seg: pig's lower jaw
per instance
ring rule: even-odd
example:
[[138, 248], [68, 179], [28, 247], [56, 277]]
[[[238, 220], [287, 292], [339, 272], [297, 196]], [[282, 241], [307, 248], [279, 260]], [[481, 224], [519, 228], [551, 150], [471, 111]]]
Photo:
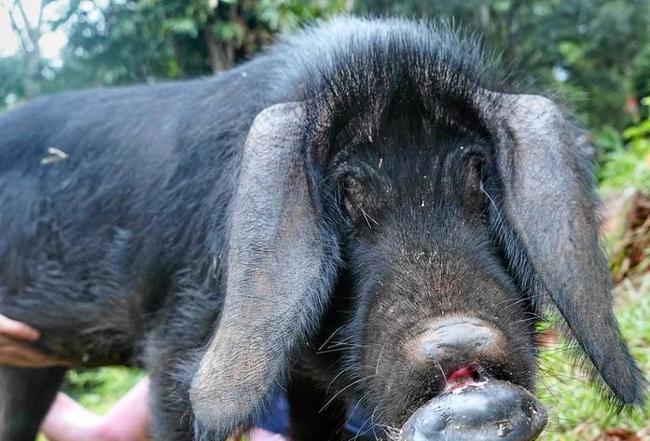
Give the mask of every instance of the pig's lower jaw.
[[399, 440], [404, 441], [531, 441], [537, 438], [546, 424], [547, 418], [546, 410], [536, 398], [525, 389], [507, 382], [489, 379], [480, 383], [469, 384], [440, 395], [416, 411], [403, 426]]

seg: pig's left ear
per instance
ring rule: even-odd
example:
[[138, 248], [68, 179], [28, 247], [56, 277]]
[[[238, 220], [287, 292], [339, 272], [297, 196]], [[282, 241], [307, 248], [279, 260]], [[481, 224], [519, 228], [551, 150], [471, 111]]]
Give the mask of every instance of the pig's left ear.
[[193, 411], [200, 426], [214, 431], [225, 438], [237, 426], [248, 423], [273, 392], [283, 383], [286, 372], [297, 351], [314, 330], [330, 293], [336, 273], [339, 253], [337, 236], [334, 226], [327, 219], [321, 182], [313, 176], [307, 156], [304, 103], [283, 103], [266, 108], [255, 119], [248, 134], [243, 151], [236, 194], [231, 207], [225, 303], [218, 327], [193, 379], [190, 394]]
[[496, 157], [501, 193], [499, 209], [494, 209], [491, 218], [519, 284], [535, 297], [548, 293], [579, 344], [616, 397], [624, 404], [637, 404], [643, 401], [645, 382], [620, 335], [613, 313], [609, 272], [598, 238], [599, 221], [597, 216], [598, 202], [596, 198], [591, 169], [591, 162], [580, 134], [553, 102], [543, 97], [530, 95], [500, 95], [498, 109], [484, 119], [493, 121], [498, 114], [498, 145]]

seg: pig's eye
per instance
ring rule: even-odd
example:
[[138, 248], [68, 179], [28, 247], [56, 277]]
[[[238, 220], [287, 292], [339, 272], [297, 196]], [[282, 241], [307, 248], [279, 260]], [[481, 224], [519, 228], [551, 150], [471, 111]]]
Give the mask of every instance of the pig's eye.
[[475, 187], [480, 187], [482, 180], [484, 176], [485, 168], [487, 160], [483, 155], [479, 154], [471, 154], [466, 158], [467, 164], [467, 171], [468, 179], [467, 177], [468, 185]]
[[471, 212], [482, 214], [485, 210], [487, 201], [485, 192], [483, 190], [488, 171], [489, 161], [482, 149], [474, 148], [463, 152], [462, 159], [462, 168], [459, 178], [461, 181], [457, 188], [461, 193], [459, 199], [463, 201], [467, 209]]
[[363, 162], [359, 161], [351, 164], [345, 164], [337, 168], [333, 174], [338, 183], [339, 191], [339, 202], [342, 212], [346, 214], [353, 224], [361, 220], [366, 223], [369, 221], [369, 210], [381, 204], [382, 199], [381, 195], [386, 192], [386, 185], [371, 166]]

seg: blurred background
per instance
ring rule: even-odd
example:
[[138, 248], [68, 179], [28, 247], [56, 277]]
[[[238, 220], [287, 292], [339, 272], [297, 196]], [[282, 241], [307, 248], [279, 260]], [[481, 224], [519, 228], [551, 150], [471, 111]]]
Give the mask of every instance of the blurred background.
[[[603, 235], [616, 285], [615, 304], [623, 332], [646, 373], [650, 373], [650, 97], [650, 42], [650, 0], [405, 0], [0, 0], [0, 113], [32, 97], [65, 90], [187, 78], [202, 75], [211, 75], [245, 60], [272, 43], [277, 34], [338, 13], [449, 19], [469, 32], [477, 32], [515, 77], [550, 93], [566, 105], [589, 131], [596, 153], [598, 182], [605, 201]], [[637, 412], [616, 415], [592, 388], [561, 339], [555, 334], [552, 321], [544, 329], [540, 391], [551, 408], [551, 422], [542, 439], [547, 440], [650, 441], [650, 403]], [[102, 413], [143, 374], [133, 369], [105, 369], [71, 371], [66, 384], [66, 391], [92, 409]]]

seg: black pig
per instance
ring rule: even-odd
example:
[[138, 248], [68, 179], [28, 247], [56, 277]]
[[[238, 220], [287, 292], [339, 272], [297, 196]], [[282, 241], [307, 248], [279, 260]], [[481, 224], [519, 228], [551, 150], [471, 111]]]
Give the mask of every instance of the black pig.
[[[516, 94], [492, 73], [476, 41], [463, 39], [447, 28], [406, 21], [341, 19], [303, 32], [242, 66], [211, 78], [156, 85], [86, 91], [40, 98], [0, 117], [0, 313], [36, 326], [44, 335], [40, 348], [84, 366], [131, 364], [145, 366], [152, 376], [152, 430], [156, 440], [223, 440], [232, 430], [249, 424], [285, 385], [290, 405], [294, 441], [340, 439], [347, 406], [357, 402], [388, 437], [407, 440], [534, 439], [545, 424], [545, 411], [532, 395], [535, 372], [535, 323], [547, 298], [555, 305], [588, 358], [619, 404], [642, 402], [643, 378], [620, 337], [612, 311], [607, 267], [598, 243], [596, 209], [588, 152], [581, 136], [553, 102], [539, 96]], [[31, 440], [65, 373], [63, 368], [24, 369], [1, 367], [0, 441]]]

